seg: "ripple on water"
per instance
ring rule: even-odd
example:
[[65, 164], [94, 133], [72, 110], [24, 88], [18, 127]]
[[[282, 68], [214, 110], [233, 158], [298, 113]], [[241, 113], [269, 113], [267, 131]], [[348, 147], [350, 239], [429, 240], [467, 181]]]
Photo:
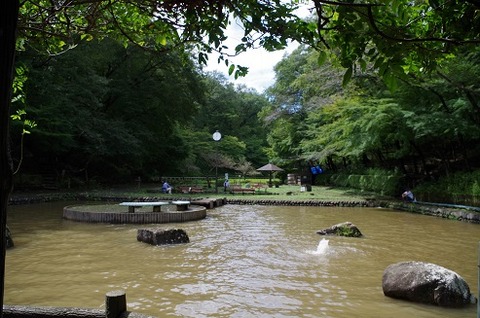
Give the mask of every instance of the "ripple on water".
[[[458, 272], [474, 287], [476, 280], [476, 250], [478, 238], [478, 226], [409, 214], [366, 209], [302, 207], [226, 206], [209, 212], [209, 217], [201, 221], [169, 225], [164, 228], [183, 228], [188, 234], [192, 243], [157, 247], [136, 241], [137, 225], [113, 225], [87, 224], [62, 220], [61, 213], [63, 206], [59, 204], [57, 213], [51, 214], [51, 204], [44, 211], [38, 204], [27, 208], [15, 207], [10, 210], [9, 225], [14, 233], [17, 246], [7, 252], [5, 304], [27, 304], [99, 308], [103, 305], [105, 293], [111, 290], [126, 289], [129, 309], [153, 316], [212, 317], [370, 317], [390, 317], [393, 312], [397, 318], [430, 318], [444, 316], [455, 318], [474, 316], [474, 309], [447, 310], [403, 302], [384, 297], [381, 288], [382, 271], [391, 263], [413, 258], [436, 263]], [[328, 246], [319, 252], [321, 237], [316, 234], [316, 230], [349, 220], [359, 226], [365, 238], [328, 237]]]

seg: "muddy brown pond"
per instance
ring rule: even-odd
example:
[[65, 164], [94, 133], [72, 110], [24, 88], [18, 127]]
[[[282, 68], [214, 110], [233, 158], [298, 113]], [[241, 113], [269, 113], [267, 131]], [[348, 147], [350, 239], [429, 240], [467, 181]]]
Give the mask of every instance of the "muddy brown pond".
[[[392, 263], [411, 260], [431, 262], [455, 271], [467, 281], [473, 294], [477, 296], [477, 266], [480, 225], [383, 209], [368, 208], [297, 207], [228, 205], [208, 211], [206, 219], [187, 223], [157, 225], [162, 228], [182, 228], [189, 234], [189, 244], [166, 246], [152, 246], [136, 241], [137, 229], [145, 226], [133, 225], [87, 224], [62, 219], [62, 208], [72, 202], [9, 206], [8, 223], [14, 235], [15, 248], [7, 251], [4, 304], [21, 305], [103, 308], [106, 293], [115, 290], [126, 290], [128, 310], [158, 317], [391, 317], [401, 318], [475, 317], [476, 305], [452, 309], [413, 303], [384, 297], [382, 289], [382, 275], [385, 268]], [[325, 237], [324, 241], [315, 231], [345, 221], [354, 222], [364, 234], [364, 238]]]

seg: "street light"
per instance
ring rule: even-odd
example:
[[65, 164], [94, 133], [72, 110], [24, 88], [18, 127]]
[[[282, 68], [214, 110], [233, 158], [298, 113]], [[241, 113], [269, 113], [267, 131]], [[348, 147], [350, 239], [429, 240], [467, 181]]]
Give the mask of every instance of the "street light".
[[[218, 189], [217, 185], [218, 179], [218, 146], [216, 146], [216, 155], [215, 170], [215, 193], [218, 193]], [[220, 141], [221, 137], [222, 137], [221, 133], [217, 130], [216, 131], [212, 136], [213, 140], [217, 142]]]

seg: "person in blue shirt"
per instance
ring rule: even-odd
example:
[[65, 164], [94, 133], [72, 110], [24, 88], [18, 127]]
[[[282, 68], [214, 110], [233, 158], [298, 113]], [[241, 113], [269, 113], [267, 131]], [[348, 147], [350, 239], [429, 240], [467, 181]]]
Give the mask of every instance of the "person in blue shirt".
[[413, 193], [409, 190], [408, 189], [403, 193], [402, 194], [403, 201], [404, 200], [408, 202], [416, 202], [416, 200]]
[[224, 193], [226, 193], [229, 187], [229, 180], [227, 179], [225, 179], [224, 184]]
[[168, 183], [166, 180], [163, 183], [162, 187], [162, 191], [163, 193], [167, 193], [171, 194], [172, 190], [172, 188]]

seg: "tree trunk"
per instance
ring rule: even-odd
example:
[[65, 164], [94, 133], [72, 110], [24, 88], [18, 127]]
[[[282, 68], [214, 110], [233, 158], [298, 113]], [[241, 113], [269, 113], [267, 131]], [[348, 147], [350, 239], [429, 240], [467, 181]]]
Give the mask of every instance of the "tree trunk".
[[10, 106], [12, 94], [12, 86], [14, 62], [15, 50], [15, 39], [18, 16], [19, 4], [19, 0], [9, 0], [5, 1], [0, 1], [0, 55], [1, 57], [0, 62], [0, 161], [0, 237], [0, 249], [1, 253], [0, 268], [0, 317], [3, 316], [3, 308], [5, 272], [6, 240], [7, 207], [12, 187], [13, 174], [9, 143]]

